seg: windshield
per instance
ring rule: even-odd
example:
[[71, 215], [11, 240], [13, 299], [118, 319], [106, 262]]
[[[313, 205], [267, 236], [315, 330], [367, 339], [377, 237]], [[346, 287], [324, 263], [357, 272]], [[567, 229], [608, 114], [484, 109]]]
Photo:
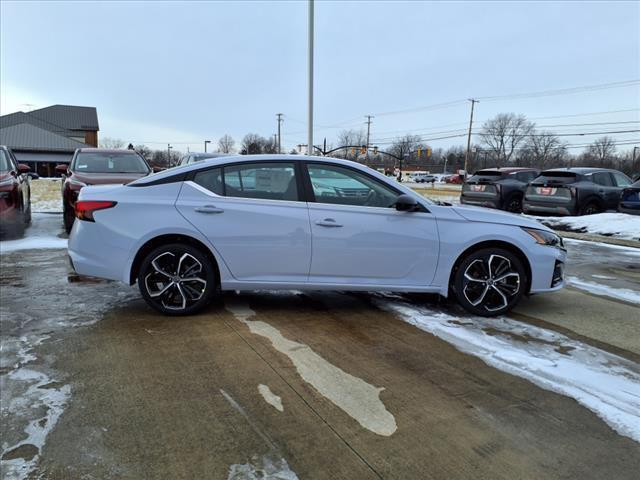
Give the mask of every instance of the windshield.
[[0, 150], [0, 171], [4, 172], [5, 171], [10, 171], [11, 169], [11, 163], [8, 158], [5, 151], [4, 150]]
[[565, 184], [577, 182], [576, 181], [577, 174], [573, 172], [557, 171], [548, 171], [540, 173], [542, 174], [534, 180], [534, 183], [550, 183]]
[[76, 158], [72, 170], [82, 173], [136, 173], [145, 174], [150, 172], [149, 168], [146, 163], [138, 154], [125, 152], [110, 153], [104, 152], [94, 152], [90, 153], [79, 153]]

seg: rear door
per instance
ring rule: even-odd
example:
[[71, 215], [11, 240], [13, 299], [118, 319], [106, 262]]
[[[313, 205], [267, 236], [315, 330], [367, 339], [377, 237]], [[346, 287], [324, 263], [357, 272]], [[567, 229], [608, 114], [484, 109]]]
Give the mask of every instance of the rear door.
[[432, 284], [439, 253], [439, 241], [436, 221], [431, 214], [425, 211], [407, 212], [397, 211], [393, 206], [399, 193], [387, 184], [358, 170], [339, 165], [320, 163], [307, 163], [313, 198], [308, 205], [313, 237], [313, 251], [309, 281], [313, 283], [330, 283], [341, 284], [426, 286]]
[[621, 189], [614, 184], [613, 178], [610, 172], [597, 172], [592, 174], [592, 180], [597, 186], [597, 190], [603, 200], [604, 200], [606, 209], [616, 209], [618, 204], [619, 196]]
[[311, 233], [307, 203], [302, 201], [297, 162], [287, 161], [265, 161], [236, 164], [199, 170], [183, 185], [176, 206], [182, 215], [210, 240], [236, 279], [259, 282], [307, 282], [311, 258]]

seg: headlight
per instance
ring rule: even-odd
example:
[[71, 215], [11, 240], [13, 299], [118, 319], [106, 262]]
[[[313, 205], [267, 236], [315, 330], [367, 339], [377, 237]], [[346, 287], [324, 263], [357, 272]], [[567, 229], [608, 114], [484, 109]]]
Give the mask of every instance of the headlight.
[[555, 233], [544, 230], [529, 228], [522, 227], [523, 231], [524, 231], [533, 237], [536, 242], [541, 245], [551, 246], [564, 249], [563, 241], [561, 237]]

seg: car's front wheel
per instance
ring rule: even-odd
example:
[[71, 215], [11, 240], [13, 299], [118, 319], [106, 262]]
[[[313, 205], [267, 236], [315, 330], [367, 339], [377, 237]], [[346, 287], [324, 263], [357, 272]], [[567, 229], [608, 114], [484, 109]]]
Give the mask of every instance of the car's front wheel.
[[473, 314], [484, 316], [495, 316], [503, 314], [515, 307], [524, 293], [528, 281], [526, 272], [519, 258], [510, 251], [499, 248], [486, 248], [471, 253], [460, 262], [455, 272], [452, 283], [453, 290], [458, 301], [464, 309]]
[[194, 314], [209, 304], [217, 290], [215, 269], [208, 257], [200, 250], [189, 245], [173, 244], [167, 244], [159, 247], [150, 252], [142, 262], [137, 279], [142, 296], [149, 305], [160, 312], [167, 315], [185, 315]]

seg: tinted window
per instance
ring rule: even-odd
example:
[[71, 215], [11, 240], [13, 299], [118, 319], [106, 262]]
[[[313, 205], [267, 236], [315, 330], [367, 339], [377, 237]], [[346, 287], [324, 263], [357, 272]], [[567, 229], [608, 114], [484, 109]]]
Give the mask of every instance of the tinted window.
[[519, 181], [527, 183], [531, 182], [534, 178], [535, 178], [536, 174], [535, 172], [517, 172], [516, 177]]
[[220, 195], [224, 194], [222, 178], [222, 172], [221, 168], [217, 168], [213, 169], [200, 171], [194, 176], [194, 182], [200, 185], [210, 191], [216, 194]]
[[597, 184], [604, 186], [613, 186], [613, 185], [610, 174], [607, 172], [600, 172], [592, 174], [592, 181]]
[[257, 163], [255, 164], [247, 164], [225, 167], [224, 172], [225, 192], [226, 196], [233, 197], [296, 201], [298, 197], [294, 165], [293, 163]]
[[629, 185], [632, 183], [630, 179], [625, 175], [619, 172], [612, 172], [613, 176], [617, 186], [624, 187]]
[[577, 181], [577, 177], [575, 173], [571, 172], [557, 171], [547, 171], [541, 173], [535, 180], [536, 183], [553, 184], [551, 183], [560, 184], [568, 184], [573, 183]]
[[12, 170], [12, 161], [11, 163], [8, 157], [8, 156], [4, 150], [0, 150], [0, 171], [8, 171]]
[[72, 170], [87, 173], [149, 173], [149, 169], [146, 163], [139, 155], [130, 153], [113, 153], [101, 152], [89, 153], [81, 152], [76, 157]]
[[308, 169], [316, 202], [324, 203], [375, 207], [392, 207], [395, 203], [398, 193], [382, 183], [354, 170], [337, 166], [321, 164], [309, 164]]

